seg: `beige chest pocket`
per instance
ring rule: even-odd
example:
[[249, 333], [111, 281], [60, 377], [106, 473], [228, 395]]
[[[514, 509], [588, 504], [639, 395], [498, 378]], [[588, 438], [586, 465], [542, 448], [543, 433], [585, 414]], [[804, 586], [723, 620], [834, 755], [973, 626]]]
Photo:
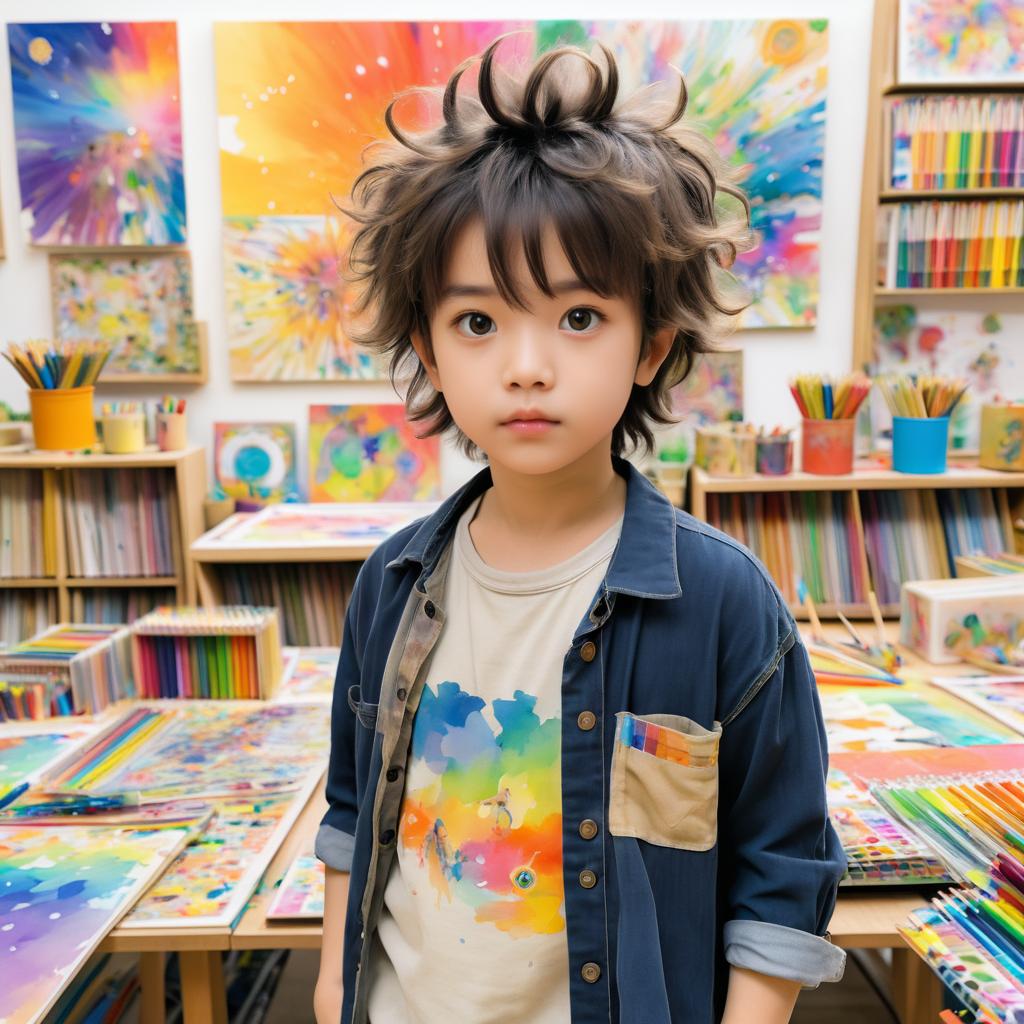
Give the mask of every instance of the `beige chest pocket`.
[[659, 846], [696, 851], [708, 850], [715, 844], [717, 836], [718, 786], [718, 750], [722, 727], [717, 721], [711, 731], [685, 717], [670, 715], [635, 716], [628, 712], [619, 712], [617, 718], [614, 749], [612, 759], [608, 828], [613, 835], [634, 837]]

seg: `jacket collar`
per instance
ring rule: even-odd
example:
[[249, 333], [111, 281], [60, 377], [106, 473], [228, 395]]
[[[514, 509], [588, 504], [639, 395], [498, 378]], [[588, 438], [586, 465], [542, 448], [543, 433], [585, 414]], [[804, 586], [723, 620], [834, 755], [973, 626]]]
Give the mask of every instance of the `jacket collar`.
[[[606, 591], [650, 598], [674, 598], [682, 594], [676, 555], [676, 508], [633, 464], [617, 456], [612, 456], [613, 467], [627, 482], [627, 496], [622, 530], [605, 579]], [[475, 498], [492, 485], [491, 468], [485, 467], [439, 506], [414, 532], [400, 553], [387, 564], [388, 568], [418, 564], [423, 568], [416, 585], [422, 589], [450, 540], [459, 517]]]

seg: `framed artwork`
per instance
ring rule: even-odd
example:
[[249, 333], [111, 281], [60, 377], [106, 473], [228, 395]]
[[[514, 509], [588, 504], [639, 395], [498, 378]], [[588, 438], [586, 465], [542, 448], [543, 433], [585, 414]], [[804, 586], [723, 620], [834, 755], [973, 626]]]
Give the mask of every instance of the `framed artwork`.
[[904, 83], [968, 84], [973, 83], [1024, 83], [1024, 11], [1019, 0], [901, 0], [899, 18], [899, 80]]
[[279, 502], [298, 492], [295, 451], [296, 447], [295, 425], [288, 423], [230, 423], [218, 422], [214, 424], [215, 444], [215, 478], [229, 497], [264, 501], [270, 503]]
[[366, 143], [385, 136], [384, 109], [396, 93], [413, 86], [443, 86], [454, 68], [505, 32], [520, 33], [505, 44], [508, 59], [526, 59], [562, 43], [587, 44], [598, 37], [613, 50], [619, 64], [623, 94], [682, 69], [693, 95], [690, 114], [713, 138], [753, 198], [753, 225], [761, 244], [732, 268], [752, 302], [741, 323], [748, 328], [813, 326], [817, 314], [828, 35], [826, 19], [678, 21], [301, 22], [219, 23], [215, 35], [227, 299], [233, 377], [248, 380], [360, 379], [380, 374], [346, 339], [345, 322], [352, 297], [338, 279], [351, 231], [335, 203], [348, 197]]
[[205, 334], [194, 320], [191, 260], [185, 252], [154, 253], [84, 254], [53, 253], [50, 257], [51, 300], [55, 335], [59, 341], [104, 340], [114, 347], [100, 378], [105, 382], [202, 383], [207, 378]]
[[432, 501], [440, 498], [440, 439], [436, 436], [422, 439], [416, 436], [414, 426], [407, 420], [404, 405], [394, 403], [358, 405], [311, 405], [309, 416], [309, 497], [311, 502]]
[[175, 22], [9, 23], [8, 30], [22, 224], [30, 244], [49, 247], [169, 246], [186, 241], [186, 224], [177, 35]]

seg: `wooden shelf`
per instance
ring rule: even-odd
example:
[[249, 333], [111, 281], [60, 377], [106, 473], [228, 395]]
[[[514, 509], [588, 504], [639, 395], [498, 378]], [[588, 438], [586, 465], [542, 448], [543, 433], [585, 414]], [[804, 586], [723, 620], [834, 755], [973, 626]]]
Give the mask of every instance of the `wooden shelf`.
[[176, 576], [166, 576], [164, 577], [69, 577], [63, 582], [68, 588], [118, 588], [141, 587], [177, 587], [180, 579]]
[[932, 288], [892, 288], [876, 287], [873, 293], [877, 296], [905, 296], [979, 295], [1024, 294], [1024, 287], [1014, 287], [993, 288], [988, 287]]
[[881, 203], [890, 203], [908, 201], [937, 200], [941, 201], [991, 199], [1006, 198], [1010, 199], [1024, 198], [1024, 188], [1004, 187], [986, 187], [984, 188], [929, 190], [925, 189], [911, 190], [900, 190], [890, 189], [882, 191], [878, 196]]
[[[865, 603], [836, 604], [832, 603], [816, 603], [815, 608], [820, 618], [826, 618], [837, 619], [840, 611], [847, 619], [871, 621], [873, 617], [870, 606]], [[896, 604], [886, 604], [880, 606], [883, 617], [888, 618], [897, 618], [900, 613], [900, 606]], [[808, 617], [803, 605], [790, 605], [790, 610], [797, 621], [807, 621]]]
[[996, 94], [1019, 93], [1024, 94], [1024, 83], [993, 82], [989, 83], [980, 82], [964, 83], [910, 83], [892, 82], [881, 91], [883, 96], [900, 96], [920, 94], [946, 94], [955, 95], [963, 93], [980, 94], [991, 93]]
[[53, 577], [14, 577], [8, 578], [0, 579], [0, 589], [22, 589], [56, 587], [60, 586], [60, 581]]
[[46, 452], [38, 450], [0, 454], [0, 469], [42, 469], [141, 468], [175, 467], [194, 458], [199, 453], [205, 458], [205, 449], [199, 446], [192, 446], [182, 450], [166, 452], [153, 448], [137, 453], [123, 455], [102, 453], [58, 452]]

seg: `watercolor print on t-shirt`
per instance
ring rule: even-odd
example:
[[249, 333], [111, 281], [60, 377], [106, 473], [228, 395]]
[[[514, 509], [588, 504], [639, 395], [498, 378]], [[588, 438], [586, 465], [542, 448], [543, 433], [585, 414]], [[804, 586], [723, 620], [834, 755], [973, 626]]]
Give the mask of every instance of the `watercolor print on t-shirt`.
[[402, 849], [413, 858], [433, 891], [438, 909], [457, 900], [473, 909], [476, 922], [492, 924], [513, 938], [561, 932], [564, 928], [561, 833], [562, 828], [560, 762], [561, 724], [557, 716], [541, 721], [535, 710], [537, 698], [518, 689], [512, 699], [495, 699], [486, 714], [487, 701], [465, 692], [457, 682], [444, 681], [435, 690], [426, 685], [416, 714], [400, 830]]

